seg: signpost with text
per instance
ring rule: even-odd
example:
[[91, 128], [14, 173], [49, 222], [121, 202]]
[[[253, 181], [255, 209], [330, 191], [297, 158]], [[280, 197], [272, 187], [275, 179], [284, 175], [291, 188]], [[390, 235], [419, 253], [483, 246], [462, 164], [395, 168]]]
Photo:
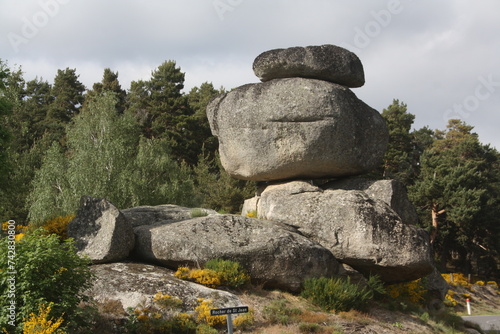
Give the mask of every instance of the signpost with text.
[[212, 316], [225, 315], [227, 316], [227, 320], [228, 334], [233, 334], [232, 315], [233, 314], [245, 313], [249, 312], [249, 310], [248, 306], [240, 306], [236, 307], [224, 308], [210, 310], [210, 315]]

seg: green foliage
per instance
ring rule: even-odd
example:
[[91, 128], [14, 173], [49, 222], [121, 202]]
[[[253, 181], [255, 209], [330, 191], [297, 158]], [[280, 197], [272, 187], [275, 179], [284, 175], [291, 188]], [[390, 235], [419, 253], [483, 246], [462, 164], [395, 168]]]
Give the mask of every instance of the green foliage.
[[232, 287], [238, 287], [248, 283], [250, 281], [250, 277], [246, 271], [240, 263], [234, 261], [219, 259], [213, 259], [205, 263], [205, 268], [210, 269], [216, 272], [220, 275], [221, 279], [221, 284]]
[[269, 305], [264, 306], [262, 313], [265, 319], [269, 321], [272, 324], [276, 324], [287, 325], [293, 322], [295, 317], [301, 314], [300, 309], [296, 308], [292, 308], [288, 306], [289, 304], [286, 299], [280, 299], [272, 301]]
[[363, 310], [367, 307], [369, 302], [373, 297], [373, 293], [370, 289], [362, 288], [355, 284], [351, 284], [349, 276], [347, 279], [341, 278], [328, 278], [323, 277], [307, 279], [304, 283], [304, 289], [301, 295], [317, 305], [328, 311], [342, 312], [346, 312], [352, 309]]
[[499, 169], [499, 153], [488, 146], [480, 144], [477, 135], [470, 132], [473, 128], [458, 120], [450, 120], [447, 131], [443, 132], [437, 131], [435, 135], [436, 139], [432, 145], [425, 151], [420, 160], [421, 172], [415, 184], [409, 188], [409, 197], [419, 210], [422, 222], [429, 230], [434, 249], [443, 266], [450, 260], [452, 251], [459, 254], [463, 262], [454, 264], [465, 270], [470, 266], [469, 262], [473, 253], [477, 261], [483, 261], [487, 256], [491, 259], [498, 255], [498, 236], [500, 232], [498, 221], [498, 214], [500, 210], [499, 193], [500, 176]]
[[319, 324], [313, 323], [300, 323], [299, 325], [299, 329], [300, 333], [317, 333], [321, 331], [321, 327]]
[[370, 275], [367, 281], [367, 286], [369, 290], [373, 293], [374, 298], [380, 298], [386, 295], [386, 290], [384, 282], [382, 281], [378, 275]]
[[164, 139], [151, 139], [141, 138], [139, 143], [137, 155], [132, 168], [131, 175], [127, 180], [130, 187], [132, 202], [128, 205], [156, 205], [168, 203], [173, 203], [186, 206], [194, 206], [198, 204], [197, 198], [194, 195], [194, 183], [191, 171], [184, 163], [179, 164], [171, 157], [169, 143]]
[[203, 217], [208, 216], [208, 214], [205, 210], [198, 208], [194, 208], [190, 210], [190, 214], [192, 218]]
[[[92, 275], [88, 266], [89, 261], [76, 255], [76, 251], [73, 241], [69, 239], [61, 243], [57, 235], [46, 235], [41, 229], [26, 234], [23, 239], [15, 244], [15, 255], [13, 259], [16, 273], [15, 278], [15, 296], [17, 316], [17, 325], [16, 330], [7, 324], [8, 320], [6, 311], [0, 314], [0, 328], [4, 327], [11, 332], [20, 333], [22, 326], [20, 320], [29, 318], [31, 313], [38, 313], [40, 305], [51, 305], [51, 316], [55, 318], [64, 317], [66, 326], [84, 320], [78, 318], [77, 309], [79, 303], [87, 298], [83, 292], [90, 287]], [[12, 277], [10, 264], [8, 256], [1, 256], [0, 261], [0, 306], [4, 311], [10, 303], [11, 297], [8, 292], [10, 287], [8, 279]], [[0, 253], [5, 255], [12, 245], [6, 237], [0, 240]]]
[[233, 261], [218, 259], [208, 261], [205, 265], [205, 268], [201, 269], [196, 268], [192, 269], [182, 266], [181, 265], [174, 274], [177, 278], [188, 280], [211, 287], [217, 287], [221, 285], [232, 287], [238, 287], [247, 283], [250, 281], [250, 277], [246, 272], [246, 270], [238, 263]]
[[33, 182], [33, 190], [28, 199], [31, 220], [37, 222], [55, 216], [67, 215], [75, 212], [81, 196], [86, 195], [106, 198], [121, 208], [142, 205], [155, 205], [169, 203], [190, 206], [196, 204], [196, 198], [193, 194], [193, 183], [188, 167], [179, 164], [170, 158], [168, 142], [162, 139], [139, 139], [139, 126], [135, 123], [134, 118], [129, 112], [118, 113], [116, 109], [117, 100], [114, 93], [109, 92], [96, 97], [88, 102], [86, 110], [76, 117], [73, 124], [68, 127], [67, 132], [68, 154], [63, 153], [59, 143], [54, 143], [45, 156], [41, 167], [36, 173]]
[[228, 175], [221, 165], [218, 155], [213, 159], [203, 155], [199, 157], [198, 164], [193, 168], [196, 184], [196, 192], [200, 199], [201, 206], [228, 213], [240, 213], [242, 205], [245, 199], [249, 198], [254, 196], [255, 188], [255, 183], [241, 180], [237, 180]]

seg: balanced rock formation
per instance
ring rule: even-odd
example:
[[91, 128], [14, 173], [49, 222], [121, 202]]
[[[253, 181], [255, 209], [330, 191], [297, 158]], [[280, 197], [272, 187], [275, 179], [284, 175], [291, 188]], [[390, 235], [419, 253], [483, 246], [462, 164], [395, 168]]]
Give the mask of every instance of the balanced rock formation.
[[350, 87], [361, 87], [364, 83], [364, 73], [362, 64], [358, 57], [353, 53], [341, 47], [333, 45], [322, 45], [320, 46], [294, 47], [283, 49], [276, 49], [265, 52], [261, 54], [254, 60], [253, 67], [255, 75], [263, 81], [268, 81], [273, 79], [282, 78], [298, 77], [311, 78], [324, 80]]
[[262, 284], [267, 287], [280, 288], [293, 291], [299, 289], [305, 278], [326, 276], [330, 277], [343, 271], [342, 267], [335, 259], [331, 252], [303, 236], [291, 227], [262, 220], [234, 215], [218, 215], [197, 218], [180, 222], [149, 226], [142, 226], [135, 228], [136, 240], [135, 257], [143, 261], [153, 262], [171, 268], [176, 268], [180, 265], [201, 265], [212, 259], [219, 258], [240, 262], [249, 273], [254, 283]]
[[127, 258], [130, 252], [133, 248], [135, 239], [132, 227], [126, 217], [111, 203], [104, 199], [83, 196], [80, 201], [80, 205], [75, 218], [68, 224], [68, 236], [75, 239], [75, 242], [79, 255], [86, 255], [95, 263], [102, 263], [119, 261]]
[[241, 86], [212, 100], [206, 109], [212, 132], [219, 140], [219, 149], [222, 165], [231, 176], [241, 179], [263, 181], [297, 178], [315, 178], [336, 177], [366, 173], [376, 167], [381, 161], [385, 152], [388, 140], [388, 132], [385, 122], [379, 113], [361, 101], [347, 87], [321, 80], [298, 78], [288, 78]]
[[414, 280], [430, 273], [433, 269], [428, 237], [424, 230], [403, 223], [398, 215], [383, 201], [370, 198], [367, 194], [359, 190], [323, 189], [302, 181], [295, 181], [286, 183], [268, 186], [261, 194], [257, 207], [258, 218], [291, 224], [307, 237], [317, 242], [332, 252], [339, 261], [347, 264], [363, 274], [378, 274], [383, 281], [391, 283]]

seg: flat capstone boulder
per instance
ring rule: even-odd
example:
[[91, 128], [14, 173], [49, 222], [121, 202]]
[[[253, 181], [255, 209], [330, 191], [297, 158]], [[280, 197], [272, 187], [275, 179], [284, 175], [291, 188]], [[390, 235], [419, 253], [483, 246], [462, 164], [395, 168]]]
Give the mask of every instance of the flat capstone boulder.
[[261, 54], [254, 60], [253, 67], [254, 73], [263, 82], [274, 79], [283, 78], [300, 77], [324, 80], [349, 87], [360, 87], [364, 85], [365, 80], [363, 67], [359, 58], [353, 53], [341, 47], [333, 45], [322, 45], [320, 46], [294, 47], [282, 49], [277, 49], [266, 51]]

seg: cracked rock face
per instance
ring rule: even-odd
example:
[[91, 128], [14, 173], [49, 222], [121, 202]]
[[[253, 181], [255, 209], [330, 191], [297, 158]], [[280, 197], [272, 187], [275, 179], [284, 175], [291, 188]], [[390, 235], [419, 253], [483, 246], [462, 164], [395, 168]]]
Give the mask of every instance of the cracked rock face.
[[207, 114], [213, 134], [218, 137], [221, 162], [226, 171], [233, 177], [246, 180], [265, 181], [295, 178], [313, 178], [336, 177], [361, 174], [370, 171], [379, 164], [386, 150], [388, 139], [388, 132], [385, 122], [379, 113], [360, 100], [346, 87], [321, 80], [298, 78], [277, 79], [262, 83], [244, 85], [214, 99], [207, 108]]
[[212, 259], [220, 258], [239, 262], [247, 269], [254, 283], [262, 284], [266, 287], [290, 290], [298, 290], [306, 278], [323, 276], [330, 277], [341, 272], [342, 268], [331, 253], [317, 243], [308, 239], [287, 225], [235, 215], [215, 215], [178, 222], [152, 226], [142, 226], [135, 228], [136, 238], [136, 258], [157, 263], [172, 268], [176, 268], [180, 265], [201, 265]]
[[428, 236], [424, 230], [403, 223], [397, 213], [384, 201], [372, 198], [361, 190], [323, 189], [302, 181], [295, 181], [286, 183], [268, 186], [262, 193], [257, 205], [258, 217], [276, 222], [286, 222], [293, 225], [302, 233], [331, 251], [340, 262], [345, 263], [364, 274], [378, 274], [383, 281], [391, 283], [409, 281], [422, 277], [430, 273], [433, 269]]

